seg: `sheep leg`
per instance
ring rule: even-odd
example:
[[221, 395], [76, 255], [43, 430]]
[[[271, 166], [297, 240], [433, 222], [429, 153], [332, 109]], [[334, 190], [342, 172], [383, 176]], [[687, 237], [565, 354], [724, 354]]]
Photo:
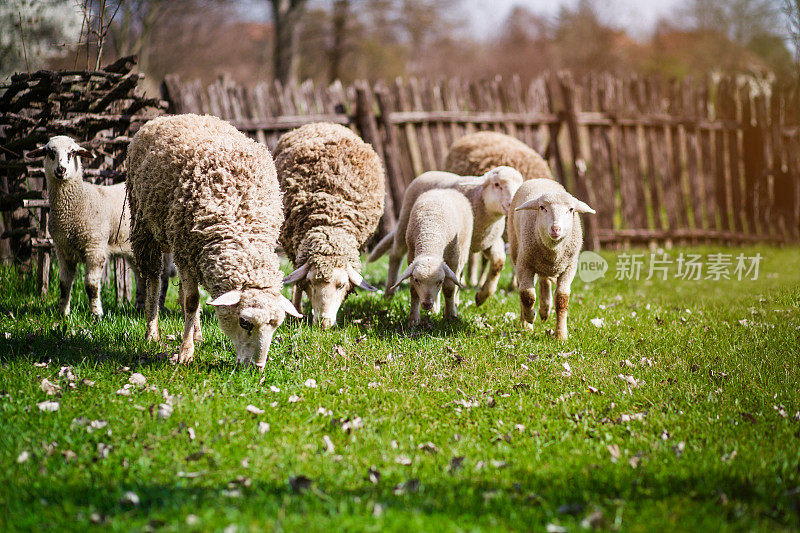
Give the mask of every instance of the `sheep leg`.
[[177, 363], [184, 364], [192, 362], [194, 355], [195, 343], [200, 332], [196, 329], [200, 320], [200, 313], [198, 285], [196, 281], [188, 276], [181, 273], [182, 300], [185, 320], [182, 345], [177, 356]]
[[487, 258], [479, 254], [480, 264], [478, 283], [477, 284], [481, 286], [485, 284], [488, 274], [489, 270], [487, 267], [488, 263]]
[[420, 300], [416, 290], [413, 285], [410, 288], [410, 307], [409, 320], [408, 322], [410, 327], [416, 326], [420, 321]]
[[468, 279], [470, 286], [477, 287], [479, 283], [479, 278], [480, 274], [479, 269], [481, 253], [476, 251], [476, 253], [470, 254], [468, 258]]
[[567, 319], [570, 293], [572, 281], [576, 273], [576, 266], [571, 266], [558, 277], [555, 294], [556, 326], [556, 338], [560, 340], [565, 340], [568, 338], [567, 329]]
[[387, 277], [386, 286], [383, 298], [388, 299], [392, 298], [395, 292], [391, 288], [398, 280], [403, 257], [407, 254], [407, 250], [405, 246], [399, 246], [396, 242], [390, 253], [389, 263]]
[[299, 281], [292, 286], [292, 302], [295, 308], [299, 311], [301, 311], [302, 300], [303, 298], [304, 289], [301, 285], [302, 281]]
[[540, 318], [543, 322], [548, 319], [552, 306], [551, 279], [545, 276], [539, 276], [539, 314]]
[[59, 285], [60, 289], [59, 314], [66, 317], [70, 312], [71, 295], [76, 269], [76, 265], [65, 258], [57, 249], [56, 253], [59, 266]]
[[100, 298], [102, 282], [102, 275], [106, 260], [105, 254], [87, 254], [86, 263], [85, 288], [90, 307], [90, 311], [94, 317], [100, 319], [103, 315], [102, 303]]
[[535, 318], [534, 306], [535, 302], [535, 276], [533, 272], [519, 268], [518, 264], [519, 270], [516, 277], [519, 288], [520, 300], [520, 316], [524, 329], [533, 329], [533, 325]]
[[489, 273], [485, 282], [480, 290], [476, 295], [476, 305], [480, 306], [491, 296], [496, 292], [500, 275], [505, 263], [505, 247], [503, 241], [498, 238], [491, 246], [488, 250], [484, 251], [484, 254], [490, 263], [490, 268]]
[[129, 261], [129, 265], [134, 275], [136, 285], [134, 299], [134, 309], [139, 310], [143, 310], [145, 306], [146, 294], [146, 281], [140, 274], [133, 261]]
[[146, 340], [150, 342], [157, 342], [159, 339], [158, 322], [160, 291], [161, 287], [159, 277], [159, 275], [147, 277], [146, 282], [147, 292], [145, 304], [146, 324]]
[[447, 320], [457, 319], [457, 309], [456, 296], [457, 288], [453, 282], [448, 279], [443, 282], [442, 291], [443, 292], [445, 301], [444, 318]]
[[436, 297], [434, 301], [433, 308], [434, 313], [437, 314], [439, 313], [441, 309], [441, 305], [440, 298], [441, 294], [437, 292]]

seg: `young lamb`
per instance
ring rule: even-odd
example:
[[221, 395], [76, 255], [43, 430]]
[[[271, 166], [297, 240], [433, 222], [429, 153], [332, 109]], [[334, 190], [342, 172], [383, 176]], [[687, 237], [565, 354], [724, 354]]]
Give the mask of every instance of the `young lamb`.
[[[44, 156], [44, 167], [50, 206], [48, 228], [54, 241], [59, 268], [60, 288], [59, 313], [65, 316], [70, 313], [71, 293], [77, 265], [83, 261], [86, 265], [85, 286], [91, 312], [97, 318], [104, 316], [100, 296], [102, 275], [108, 256], [124, 257], [132, 266], [133, 258], [130, 240], [130, 214], [125, 198], [125, 183], [108, 186], [95, 185], [83, 181], [83, 171], [80, 157], [90, 157], [91, 153], [67, 136], [54, 136], [43, 146], [27, 153], [28, 158]], [[137, 300], [141, 300], [144, 284], [137, 274]]]
[[370, 291], [377, 290], [362, 278], [359, 250], [374, 232], [383, 213], [384, 189], [384, 173], [382, 163], [373, 148], [344, 126], [327, 123], [311, 123], [284, 134], [279, 140], [275, 153], [275, 161], [284, 200], [286, 221], [281, 231], [280, 242], [296, 269], [283, 279], [285, 284], [295, 284], [293, 302], [300, 309], [304, 291], [310, 296], [314, 322], [325, 329], [335, 324], [338, 310], [349, 293], [356, 287]]
[[435, 171], [426, 172], [412, 181], [406, 189], [397, 226], [392, 232], [381, 240], [369, 257], [369, 261], [377, 260], [391, 247], [385, 297], [390, 299], [394, 294], [402, 259], [407, 250], [405, 239], [410, 212], [417, 198], [423, 193], [432, 189], [455, 189], [465, 195], [471, 204], [474, 216], [473, 229], [470, 249], [471, 253], [481, 252], [491, 263], [490, 273], [482, 287], [476, 295], [476, 302], [479, 306], [496, 291], [500, 273], [505, 263], [505, 249], [502, 239], [506, 215], [515, 192], [522, 182], [522, 177], [518, 171], [510, 167], [502, 166], [490, 170], [478, 177], [464, 177], [449, 172]]
[[409, 326], [418, 325], [420, 318], [420, 303], [425, 310], [434, 308], [441, 289], [445, 297], [445, 319], [457, 318], [455, 287], [464, 288], [459, 279], [462, 269], [468, 258], [473, 228], [473, 215], [471, 203], [462, 193], [452, 189], [434, 189], [421, 194], [414, 203], [409, 216], [405, 234], [409, 265], [391, 289], [395, 291], [402, 281], [410, 278], [411, 305], [409, 319]]
[[210, 294], [221, 328], [234, 342], [238, 362], [251, 363], [263, 370], [274, 333], [288, 315], [301, 316], [281, 292], [281, 277], [276, 249], [278, 233], [283, 217], [280, 192], [271, 155], [264, 146], [250, 139], [228, 123], [215, 117], [189, 114], [159, 117], [145, 124], [134, 137], [128, 149], [128, 192], [131, 208], [132, 244], [136, 261], [147, 284], [146, 316], [148, 341], [158, 341], [158, 279], [164, 252], [172, 252], [179, 272], [185, 323], [181, 348], [176, 358], [179, 363], [191, 363], [194, 353], [194, 343], [202, 340], [198, 284], [202, 284]]
[[[495, 167], [503, 165], [512, 167], [520, 172], [524, 180], [540, 178], [552, 178], [552, 173], [546, 161], [537, 152], [521, 141], [511, 136], [502, 133], [491, 131], [482, 131], [463, 136], [455, 141], [451, 146], [446, 156], [443, 170], [457, 174], [467, 176], [481, 175]], [[469, 259], [469, 281], [472, 286], [477, 286], [479, 282], [479, 258], [476, 254]]]
[[528, 329], [533, 327], [534, 315], [533, 306], [535, 302], [534, 276], [538, 276], [539, 286], [539, 315], [543, 322], [547, 320], [552, 306], [551, 283], [555, 281], [556, 337], [562, 340], [567, 339], [567, 316], [571, 283], [576, 274], [583, 236], [579, 213], [596, 213], [588, 205], [572, 196], [556, 181], [549, 179], [533, 179], [523, 183], [514, 196], [509, 217], [509, 237], [511, 258], [520, 295], [522, 325]]

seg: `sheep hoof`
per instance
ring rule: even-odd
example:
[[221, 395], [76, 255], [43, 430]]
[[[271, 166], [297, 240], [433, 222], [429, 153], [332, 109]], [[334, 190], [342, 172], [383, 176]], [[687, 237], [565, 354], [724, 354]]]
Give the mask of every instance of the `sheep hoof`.
[[549, 317], [549, 310], [545, 311], [541, 311], [540, 309], [539, 315], [542, 322], [546, 322]]
[[567, 332], [566, 331], [558, 330], [555, 335], [557, 340], [567, 340], [568, 336]]
[[487, 292], [481, 291], [476, 294], [476, 306], [480, 306], [488, 299], [490, 295]]
[[155, 332], [149, 331], [146, 336], [146, 342], [159, 342], [159, 336], [160, 338], [158, 331], [156, 330]]
[[176, 354], [171, 358], [171, 362], [175, 364], [188, 364], [193, 362], [193, 351], [181, 349], [178, 354]]
[[534, 325], [532, 322], [528, 322], [524, 320], [522, 321], [523, 329], [529, 331], [533, 331], [534, 329]]

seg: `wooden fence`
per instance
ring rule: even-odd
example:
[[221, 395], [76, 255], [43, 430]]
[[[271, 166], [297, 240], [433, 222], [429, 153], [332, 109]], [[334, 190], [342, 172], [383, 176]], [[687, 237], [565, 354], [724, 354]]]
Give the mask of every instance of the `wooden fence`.
[[587, 245], [676, 241], [681, 243], [718, 242], [732, 243], [797, 241], [800, 236], [800, 130], [800, 104], [797, 87], [780, 87], [746, 78], [705, 79], [698, 83], [596, 75], [576, 83], [569, 74], [545, 75], [524, 87], [518, 79], [471, 82], [456, 80], [398, 80], [394, 82], [322, 88], [306, 83], [292, 88], [263, 84], [251, 89], [221, 79], [207, 87], [170, 78], [164, 83], [164, 95], [174, 112], [198, 112], [219, 115], [273, 149], [280, 134], [307, 122], [325, 120], [350, 125], [376, 148], [386, 165], [388, 187], [385, 226], [392, 226], [407, 183], [424, 171], [440, 168], [450, 144], [461, 135], [480, 130], [497, 130], [517, 137], [544, 155], [558, 180], [597, 210], [596, 217], [586, 216]]

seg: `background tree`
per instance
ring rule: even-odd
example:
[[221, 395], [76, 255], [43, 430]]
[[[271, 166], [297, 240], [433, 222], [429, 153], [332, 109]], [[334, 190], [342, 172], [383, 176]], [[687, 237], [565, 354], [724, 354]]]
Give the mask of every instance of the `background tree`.
[[273, 70], [274, 77], [284, 84], [296, 82], [298, 72], [298, 38], [307, 0], [269, 0], [272, 8], [272, 19], [274, 27]]
[[80, 40], [82, 24], [84, 20], [80, 9], [73, 0], [3, 0], [0, 4], [0, 80], [4, 80], [15, 72], [42, 69], [45, 62], [66, 54], [69, 50], [62, 45], [66, 43], [75, 44]]

